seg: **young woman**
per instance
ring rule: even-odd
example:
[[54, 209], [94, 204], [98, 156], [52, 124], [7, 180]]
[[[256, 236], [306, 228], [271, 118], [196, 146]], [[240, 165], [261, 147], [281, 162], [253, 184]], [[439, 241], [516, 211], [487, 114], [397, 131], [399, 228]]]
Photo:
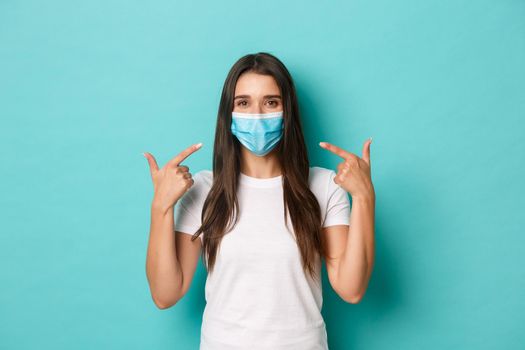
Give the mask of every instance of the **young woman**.
[[[359, 303], [365, 292], [374, 264], [374, 219], [375, 195], [370, 172], [370, 139], [365, 142], [362, 158], [328, 143], [319, 143], [322, 147], [341, 157], [338, 172], [309, 164], [294, 84], [288, 71], [280, 60], [267, 52], [245, 55], [233, 65], [224, 84], [218, 114], [213, 154], [213, 171], [203, 169], [192, 176], [187, 166], [181, 164], [187, 157], [200, 148], [202, 144], [190, 146], [159, 169], [153, 155], [146, 153], [154, 186], [154, 195], [151, 212], [151, 227], [146, 266], [152, 298], [159, 308], [168, 308], [182, 298], [189, 289], [200, 255], [207, 270], [205, 293], [206, 303], [201, 330], [200, 349], [212, 350], [253, 349], [328, 349], [325, 325], [322, 315], [321, 258], [325, 259], [330, 285], [342, 299], [350, 303]], [[347, 193], [352, 196], [352, 211]]]

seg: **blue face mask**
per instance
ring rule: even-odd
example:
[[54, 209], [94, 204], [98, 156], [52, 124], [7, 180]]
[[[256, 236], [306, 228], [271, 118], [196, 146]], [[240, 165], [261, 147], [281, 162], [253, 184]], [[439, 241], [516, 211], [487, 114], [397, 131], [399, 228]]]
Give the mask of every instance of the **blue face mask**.
[[282, 137], [283, 132], [283, 111], [259, 114], [255, 113], [248, 113], [232, 112], [232, 118], [231, 131], [245, 147], [258, 156], [263, 156], [270, 152], [275, 147]]

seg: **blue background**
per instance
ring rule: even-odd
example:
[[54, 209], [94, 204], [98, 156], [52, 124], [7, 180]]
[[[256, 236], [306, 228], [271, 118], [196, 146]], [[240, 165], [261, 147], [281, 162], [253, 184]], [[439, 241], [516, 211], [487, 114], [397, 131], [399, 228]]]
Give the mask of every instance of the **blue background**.
[[188, 1], [51, 1], [0, 1], [0, 147], [1, 151], [0, 342], [1, 349], [197, 349], [204, 299], [205, 272], [201, 262], [189, 293], [175, 307], [159, 311], [151, 301], [145, 271], [152, 186], [147, 163], [140, 152], [151, 151], [161, 166], [187, 146], [202, 141], [205, 146], [187, 160], [191, 173], [210, 168], [215, 122], [222, 85], [230, 66], [242, 55], [263, 50], [277, 55], [289, 69], [297, 86], [312, 165], [335, 168], [340, 159], [318, 146], [319, 141], [330, 141], [360, 156], [363, 143], [371, 135], [372, 176], [376, 191], [376, 266], [367, 292], [360, 305], [346, 304], [332, 291], [325, 276], [323, 308], [331, 349], [523, 349], [525, 345], [524, 217], [525, 43], [525, 2], [516, 0], [352, 1], [326, 3], [295, 1], [192, 2]]

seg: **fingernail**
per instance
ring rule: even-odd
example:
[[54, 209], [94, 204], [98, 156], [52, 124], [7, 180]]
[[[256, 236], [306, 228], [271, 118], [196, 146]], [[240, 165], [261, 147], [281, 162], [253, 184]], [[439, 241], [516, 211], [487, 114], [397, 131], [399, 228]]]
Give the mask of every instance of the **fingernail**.
[[196, 143], [196, 148], [200, 148], [202, 146], [202, 142], [197, 144]]
[[140, 153], [146, 158], [146, 156], [144, 152]]
[[325, 146], [327, 144], [324, 142], [319, 142], [320, 147], [321, 146]]
[[370, 144], [372, 141], [372, 137], [368, 138], [370, 139]]

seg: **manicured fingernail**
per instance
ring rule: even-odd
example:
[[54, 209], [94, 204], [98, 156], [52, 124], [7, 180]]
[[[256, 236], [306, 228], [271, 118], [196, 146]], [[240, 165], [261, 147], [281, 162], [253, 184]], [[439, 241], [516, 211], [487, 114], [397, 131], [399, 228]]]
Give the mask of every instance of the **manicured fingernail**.
[[370, 139], [370, 144], [372, 141], [372, 137], [368, 138]]
[[200, 148], [202, 146], [202, 142], [197, 144], [196, 143], [196, 148]]
[[320, 147], [321, 146], [325, 146], [326, 144], [326, 142], [319, 142]]
[[144, 152], [142, 153], [141, 154], [146, 158], [147, 158]]

